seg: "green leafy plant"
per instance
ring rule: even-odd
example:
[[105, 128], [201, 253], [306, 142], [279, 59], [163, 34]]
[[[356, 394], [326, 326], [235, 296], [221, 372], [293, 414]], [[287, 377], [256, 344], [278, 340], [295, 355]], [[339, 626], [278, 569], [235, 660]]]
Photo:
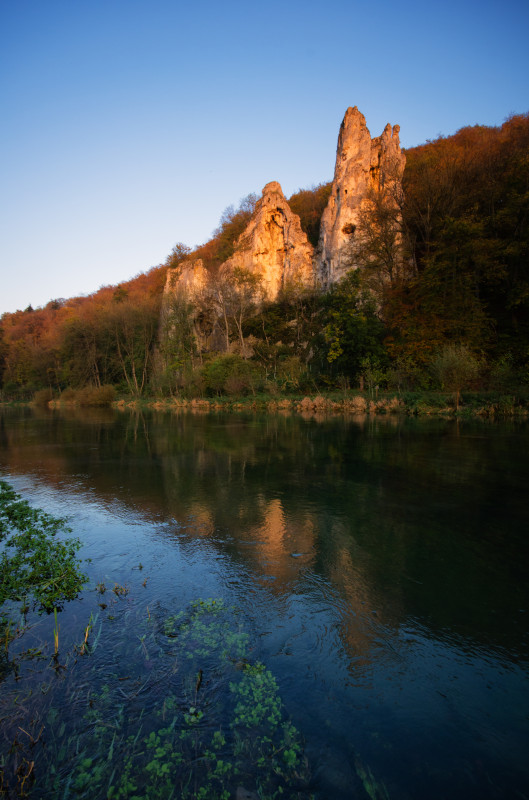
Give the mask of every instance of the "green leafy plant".
[[55, 614], [55, 648], [57, 652], [59, 630], [56, 613], [66, 601], [71, 600], [77, 596], [87, 579], [81, 569], [81, 562], [77, 556], [80, 545], [79, 539], [58, 537], [71, 532], [64, 518], [55, 517], [32, 507], [16, 493], [8, 483], [0, 480], [0, 543], [3, 549], [0, 555], [0, 611], [6, 644], [11, 636], [10, 617], [15, 603], [22, 603], [22, 610], [27, 612], [29, 600], [39, 610]]
[[[308, 776], [299, 733], [284, 713], [277, 682], [271, 671], [259, 662], [250, 664], [250, 637], [243, 628], [237, 610], [218, 599], [197, 599], [177, 614], [150, 613], [147, 620], [143, 614], [136, 624], [144, 627], [136, 633], [149, 651], [158, 654], [160, 675], [174, 675], [173, 689], [161, 694], [153, 708], [139, 717], [124, 699], [123, 684], [106, 681], [99, 691], [91, 694], [83, 725], [84, 734], [77, 740], [74, 784], [78, 797], [106, 796], [109, 800], [166, 800], [178, 797], [184, 800], [229, 800], [237, 784], [249, 787], [264, 800], [270, 800], [285, 794], [291, 798], [311, 797], [298, 791]], [[154, 673], [152, 679], [157, 685], [159, 680]]]

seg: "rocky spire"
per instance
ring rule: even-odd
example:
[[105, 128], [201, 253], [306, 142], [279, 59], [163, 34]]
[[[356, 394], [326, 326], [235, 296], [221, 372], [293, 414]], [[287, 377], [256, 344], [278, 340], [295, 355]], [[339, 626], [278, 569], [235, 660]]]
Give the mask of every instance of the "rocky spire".
[[315, 260], [315, 272], [317, 280], [324, 288], [338, 280], [351, 265], [345, 256], [347, 245], [355, 235], [361, 209], [371, 190], [377, 191], [390, 182], [401, 181], [405, 163], [405, 157], [400, 148], [399, 135], [400, 126], [387, 124], [381, 136], [371, 139], [364, 117], [356, 107], [347, 109], [339, 132], [333, 185], [328, 204], [322, 216], [319, 244]]
[[262, 196], [257, 203], [249, 224], [237, 242], [234, 254], [220, 269], [225, 270], [241, 267], [259, 275], [261, 279], [265, 297], [269, 300], [275, 300], [281, 288], [286, 287], [289, 283], [309, 286], [313, 284], [312, 258], [313, 249], [301, 227], [299, 216], [292, 212], [285, 198], [279, 183], [274, 181], [267, 184], [262, 191]]

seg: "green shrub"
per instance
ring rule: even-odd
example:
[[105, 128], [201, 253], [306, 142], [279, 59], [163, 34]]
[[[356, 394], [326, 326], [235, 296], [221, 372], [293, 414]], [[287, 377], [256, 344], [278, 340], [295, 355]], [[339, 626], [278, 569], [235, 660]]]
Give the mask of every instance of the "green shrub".
[[203, 367], [202, 374], [205, 384], [206, 391], [211, 394], [245, 395], [256, 391], [262, 381], [258, 365], [235, 354], [225, 354], [219, 356]]
[[189, 399], [203, 396], [206, 388], [206, 383], [201, 369], [187, 371], [182, 375], [180, 383], [180, 391], [183, 396], [184, 397]]

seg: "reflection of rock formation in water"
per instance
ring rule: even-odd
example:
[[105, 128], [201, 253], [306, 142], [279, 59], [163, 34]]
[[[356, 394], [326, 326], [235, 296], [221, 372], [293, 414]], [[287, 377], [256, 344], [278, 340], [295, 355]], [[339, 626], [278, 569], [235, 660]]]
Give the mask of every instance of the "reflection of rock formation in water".
[[354, 533], [340, 522], [335, 521], [328, 533], [330, 540], [334, 543], [332, 559], [327, 563], [325, 573], [330, 585], [339, 592], [339, 601], [336, 606], [340, 611], [339, 636], [348, 655], [351, 677], [355, 684], [371, 682], [372, 658], [378, 655], [377, 650], [386, 651], [385, 642], [381, 641], [379, 633], [381, 626], [397, 627], [403, 616], [403, 604], [398, 596], [393, 596], [391, 605], [384, 603], [381, 594], [373, 583], [371, 554], [356, 541]]
[[[506, 595], [502, 588], [512, 584], [510, 561], [496, 563], [506, 507], [526, 519], [525, 494], [498, 465], [527, 462], [524, 437], [462, 437], [450, 422], [438, 421], [418, 426], [413, 420], [396, 427], [378, 418], [361, 431], [354, 421], [332, 420], [321, 426], [294, 417], [157, 415], [122, 414], [109, 421], [81, 423], [58, 412], [37, 417], [31, 409], [16, 410], [0, 409], [5, 440], [0, 450], [0, 469], [6, 473], [35, 476], [38, 482], [82, 495], [111, 508], [118, 504], [132, 513], [134, 519], [168, 523], [166, 528], [155, 528], [155, 535], [180, 535], [180, 522], [185, 536], [204, 535], [235, 568], [242, 563], [258, 580], [278, 576], [266, 582], [271, 593], [300, 588], [310, 575], [332, 589], [332, 602], [343, 602], [343, 636], [352, 652], [365, 652], [375, 620], [370, 610], [378, 609], [377, 622], [398, 625], [400, 616], [428, 607], [429, 626], [438, 635], [449, 629], [464, 607], [470, 624], [475, 614], [477, 631], [484, 610], [468, 598], [482, 595], [497, 611], [495, 636], [500, 643], [511, 635], [502, 620], [513, 617], [513, 593]], [[495, 563], [497, 579], [489, 584], [481, 563]], [[458, 551], [448, 578], [437, 566], [451, 561], [454, 548]], [[458, 539], [452, 535], [455, 512], [457, 516]], [[310, 554], [293, 559], [292, 552]]]
[[286, 512], [280, 499], [276, 498], [269, 499], [260, 494], [256, 499], [256, 503], [262, 515], [262, 521], [242, 534], [245, 541], [255, 542], [254, 550], [256, 565], [266, 578], [273, 578], [277, 582], [272, 589], [285, 588], [300, 572], [313, 564], [316, 556], [316, 531], [312, 514], [300, 512], [294, 515]]

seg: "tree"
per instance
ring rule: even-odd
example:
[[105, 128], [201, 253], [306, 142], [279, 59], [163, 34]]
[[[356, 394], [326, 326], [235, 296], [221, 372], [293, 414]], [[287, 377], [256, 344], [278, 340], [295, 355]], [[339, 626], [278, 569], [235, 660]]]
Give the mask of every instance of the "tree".
[[233, 255], [237, 240], [244, 231], [253, 213], [258, 197], [254, 194], [249, 194], [241, 200], [237, 209], [229, 205], [222, 214], [220, 222], [211, 239], [200, 247], [196, 248], [191, 255], [194, 258], [201, 258], [206, 268], [215, 274], [221, 265]]
[[318, 244], [320, 231], [321, 218], [331, 193], [332, 183], [328, 182], [314, 186], [308, 189], [300, 189], [289, 198], [288, 203], [293, 213], [297, 214], [300, 218], [301, 227], [306, 234], [309, 241], [315, 248]]
[[354, 379], [362, 372], [362, 365], [365, 358], [371, 358], [382, 364], [387, 359], [382, 343], [384, 331], [384, 325], [377, 315], [375, 301], [369, 293], [362, 289], [358, 270], [351, 270], [322, 299], [320, 317], [323, 333], [319, 340], [319, 345], [324, 354], [327, 364], [332, 366], [330, 370]]
[[174, 268], [178, 266], [182, 261], [189, 257], [191, 252], [191, 248], [179, 241], [172, 249], [170, 253], [165, 262], [165, 266], [169, 268]]
[[5, 365], [8, 348], [4, 338], [4, 334], [3, 327], [0, 319], [0, 390], [3, 385], [3, 376], [5, 369]]
[[472, 353], [466, 346], [459, 344], [454, 344], [445, 346], [432, 363], [432, 369], [442, 388], [453, 392], [456, 412], [459, 408], [461, 390], [475, 380], [479, 372], [479, 363]]
[[247, 269], [240, 267], [236, 267], [227, 274], [227, 281], [231, 286], [231, 300], [230, 315], [234, 322], [238, 333], [242, 358], [247, 356], [243, 332], [243, 325], [247, 318], [252, 315], [263, 296], [263, 291], [261, 279], [259, 275]]
[[362, 284], [373, 292], [379, 303], [383, 304], [388, 289], [395, 288], [413, 275], [412, 263], [406, 245], [406, 239], [404, 235], [401, 208], [402, 199], [398, 182], [392, 182], [377, 190], [371, 189], [360, 211], [358, 223], [351, 236], [350, 242], [346, 247], [346, 257], [352, 266], [361, 269]]
[[529, 339], [529, 160], [529, 114], [514, 116], [497, 129], [480, 126], [463, 128], [453, 136], [439, 139], [408, 151], [404, 183], [405, 201], [403, 207], [404, 222], [417, 271], [412, 293], [426, 320], [431, 319], [444, 340], [465, 342], [470, 349], [487, 349], [490, 357], [496, 359], [509, 352], [514, 353], [519, 367], [527, 360], [527, 343]]
[[114, 306], [109, 313], [109, 319], [114, 338], [117, 360], [121, 368], [122, 374], [130, 391], [135, 395], [141, 395], [145, 389], [153, 360], [154, 350], [157, 338], [160, 313], [160, 307], [158, 298], [146, 297], [141, 300], [136, 299], [134, 303], [130, 300], [125, 300]]
[[183, 294], [173, 293], [164, 299], [161, 315], [159, 341], [159, 353], [162, 362], [161, 371], [157, 378], [172, 391], [181, 383], [184, 373], [194, 367], [194, 360], [197, 354], [197, 345], [193, 322], [195, 311], [193, 306]]
[[247, 349], [244, 339], [244, 326], [246, 321], [256, 310], [263, 297], [263, 290], [260, 275], [242, 267], [235, 268], [223, 271], [210, 281], [210, 299], [215, 308], [224, 328], [226, 351], [230, 350], [230, 335], [232, 324], [235, 328], [239, 341], [241, 354], [245, 359], [247, 356]]
[[87, 384], [99, 387], [105, 382], [105, 378], [101, 379], [101, 326], [95, 318], [90, 319], [74, 316], [65, 323], [62, 331], [61, 354], [61, 378], [67, 385], [80, 386]]

